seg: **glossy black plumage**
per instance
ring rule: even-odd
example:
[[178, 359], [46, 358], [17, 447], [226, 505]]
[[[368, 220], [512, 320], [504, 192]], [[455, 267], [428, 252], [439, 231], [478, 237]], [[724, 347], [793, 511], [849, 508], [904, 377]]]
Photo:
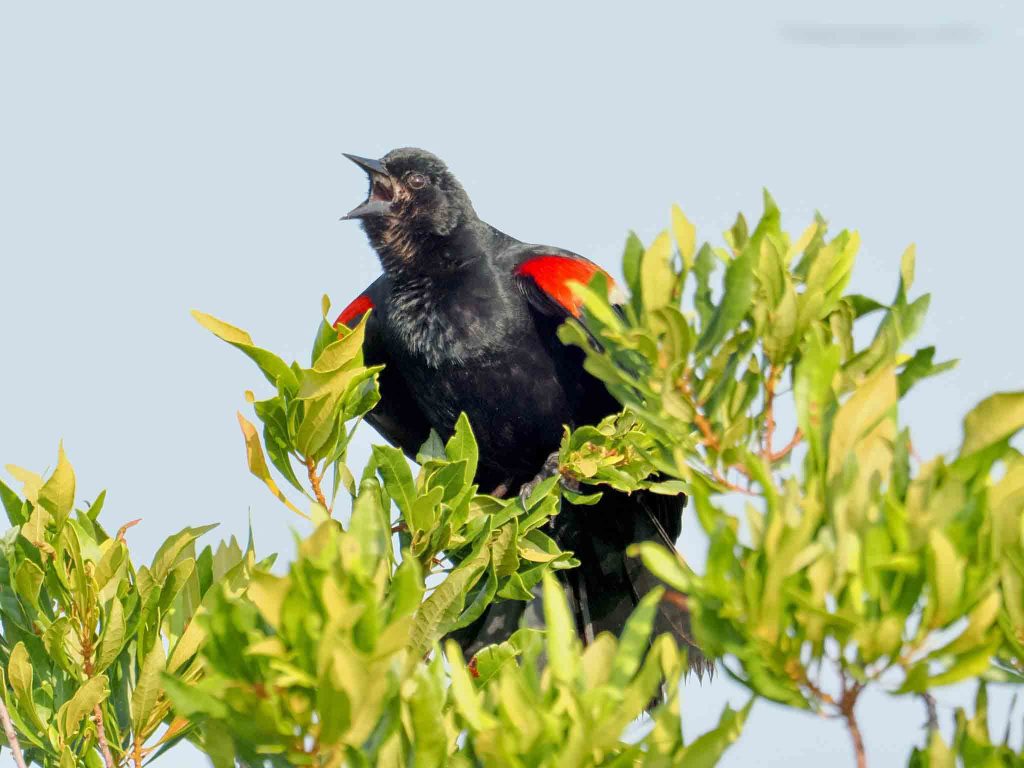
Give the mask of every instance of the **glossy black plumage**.
[[[385, 271], [362, 295], [360, 306], [373, 305], [364, 348], [368, 363], [386, 365], [381, 375], [381, 401], [368, 418], [384, 437], [413, 457], [432, 427], [446, 439], [461, 411], [467, 413], [478, 440], [481, 458], [476, 479], [484, 493], [500, 489], [511, 494], [535, 477], [560, 441], [564, 427], [596, 422], [620, 408], [601, 383], [584, 372], [582, 351], [560, 344], [555, 331], [573, 310], [554, 285], [564, 274], [589, 274], [598, 268], [576, 254], [561, 249], [522, 243], [479, 220], [463, 188], [438, 158], [420, 149], [399, 149], [376, 161], [352, 158], [370, 174], [370, 195], [348, 218], [360, 218]], [[550, 528], [561, 547], [573, 550], [582, 564], [562, 576], [584, 641], [604, 630], [617, 632], [639, 598], [658, 582], [635, 560], [625, 557], [625, 548], [634, 541], [659, 540], [671, 545], [680, 532], [684, 498], [606, 491], [597, 506], [581, 507], [566, 504]], [[478, 622], [457, 634], [467, 653], [507, 637], [516, 627], [525, 603], [507, 602], [494, 605]], [[688, 641], [688, 622], [677, 602], [663, 601], [657, 627]]]

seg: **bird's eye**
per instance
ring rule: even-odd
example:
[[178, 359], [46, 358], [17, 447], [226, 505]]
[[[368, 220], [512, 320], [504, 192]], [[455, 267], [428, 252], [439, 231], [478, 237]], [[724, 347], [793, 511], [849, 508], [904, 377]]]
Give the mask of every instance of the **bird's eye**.
[[407, 184], [414, 189], [422, 189], [428, 182], [427, 177], [421, 173], [413, 172], [407, 178]]

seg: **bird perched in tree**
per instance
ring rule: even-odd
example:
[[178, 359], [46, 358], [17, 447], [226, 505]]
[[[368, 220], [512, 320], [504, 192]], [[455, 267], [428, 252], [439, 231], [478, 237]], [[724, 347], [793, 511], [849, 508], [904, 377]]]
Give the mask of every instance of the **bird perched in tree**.
[[[377, 160], [345, 155], [369, 174], [369, 197], [343, 218], [360, 220], [384, 273], [344, 309], [337, 323], [352, 326], [370, 309], [364, 345], [366, 364], [386, 365], [380, 376], [381, 400], [367, 418], [385, 438], [412, 458], [433, 429], [446, 440], [462, 411], [468, 416], [479, 445], [480, 458], [476, 481], [484, 493], [515, 493], [546, 471], [558, 471], [549, 459], [559, 447], [564, 425], [593, 424], [620, 409], [602, 383], [584, 371], [582, 350], [561, 345], [555, 331], [567, 318], [580, 316], [580, 307], [568, 283], [587, 283], [601, 268], [579, 255], [559, 248], [526, 244], [503, 233], [479, 219], [465, 190], [441, 160], [425, 150], [402, 147]], [[576, 506], [564, 502], [549, 531], [562, 548], [573, 551], [581, 566], [560, 572], [580, 636], [587, 643], [603, 629], [618, 633], [638, 600], [659, 582], [635, 559], [624, 554], [630, 543], [654, 539], [672, 548], [680, 532], [684, 496], [671, 497], [641, 491], [629, 495], [606, 488], [596, 506]], [[455, 634], [468, 656], [486, 644], [504, 640], [516, 629], [526, 604], [510, 600], [493, 606], [473, 624]], [[655, 632], [670, 632], [691, 647], [691, 662], [697, 657], [682, 600], [665, 600], [660, 603]]]

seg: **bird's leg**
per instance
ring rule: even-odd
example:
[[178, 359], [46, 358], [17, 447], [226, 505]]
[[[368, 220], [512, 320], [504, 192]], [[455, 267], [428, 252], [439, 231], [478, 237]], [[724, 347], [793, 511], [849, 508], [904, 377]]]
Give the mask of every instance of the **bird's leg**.
[[504, 499], [509, 490], [510, 480], [505, 480], [492, 490], [489, 495], [499, 499]]
[[560, 472], [559, 461], [559, 455], [557, 451], [550, 454], [545, 461], [539, 473], [531, 480], [521, 486], [519, 493], [520, 498], [526, 501], [540, 483], [551, 477], [561, 475], [561, 482], [563, 486], [574, 492], [579, 492], [579, 483], [573, 478]]

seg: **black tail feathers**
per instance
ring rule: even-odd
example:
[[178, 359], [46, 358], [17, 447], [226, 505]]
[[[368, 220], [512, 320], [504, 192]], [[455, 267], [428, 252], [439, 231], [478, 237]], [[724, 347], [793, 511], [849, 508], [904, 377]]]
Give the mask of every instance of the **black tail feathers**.
[[[694, 642], [684, 596], [663, 584], [639, 560], [626, 554], [629, 544], [652, 540], [673, 549], [681, 530], [681, 515], [687, 499], [683, 496], [665, 496], [643, 491], [628, 494], [607, 490], [595, 506], [576, 506], [564, 503], [560, 514], [552, 521], [549, 532], [563, 549], [573, 551], [580, 562], [580, 567], [559, 572], [581, 641], [588, 644], [602, 631], [618, 635], [634, 608], [645, 595], [657, 586], [667, 587], [655, 620], [654, 636], [668, 632], [687, 653], [690, 667], [700, 677], [713, 671], [713, 667]], [[542, 626], [543, 614], [539, 598], [532, 602], [506, 601], [492, 604], [476, 622], [451, 634], [468, 658], [487, 645], [504, 641], [520, 626]]]

